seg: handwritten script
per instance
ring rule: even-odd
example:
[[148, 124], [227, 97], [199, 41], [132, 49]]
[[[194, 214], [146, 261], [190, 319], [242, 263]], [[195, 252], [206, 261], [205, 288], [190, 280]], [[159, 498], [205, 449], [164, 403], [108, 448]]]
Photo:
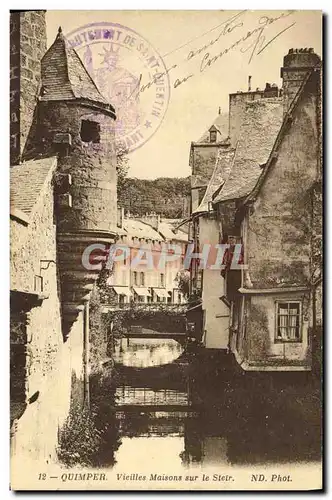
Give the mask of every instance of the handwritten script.
[[[152, 86], [158, 84], [158, 80], [174, 71], [176, 69], [181, 71], [186, 64], [197, 61], [196, 67], [182, 76], [176, 78], [173, 84], [173, 88], [176, 89], [190, 81], [198, 75], [206, 72], [224, 56], [229, 53], [238, 50], [242, 53], [248, 55], [248, 65], [252, 62], [254, 58], [258, 56], [266, 50], [284, 33], [292, 28], [296, 23], [295, 21], [287, 23], [287, 25], [272, 35], [269, 33], [269, 29], [272, 25], [277, 26], [283, 20], [291, 16], [295, 11], [286, 11], [275, 17], [266, 15], [259, 17], [256, 25], [247, 27], [246, 18], [247, 11], [242, 11], [232, 16], [217, 26], [206, 32], [183, 44], [179, 47], [164, 55], [164, 60], [187, 47], [191, 48], [180, 61], [168, 65], [168, 68], [164, 71], [155, 75], [149, 82], [142, 82], [142, 75], [140, 75], [138, 82], [130, 97], [135, 95], [137, 99], [140, 94], [144, 92]], [[193, 47], [194, 42], [202, 38], [206, 38], [209, 35], [208, 41], [200, 46]], [[234, 41], [226, 43], [233, 34], [238, 34]], [[210, 36], [213, 31], [214, 33], [213, 37]]]

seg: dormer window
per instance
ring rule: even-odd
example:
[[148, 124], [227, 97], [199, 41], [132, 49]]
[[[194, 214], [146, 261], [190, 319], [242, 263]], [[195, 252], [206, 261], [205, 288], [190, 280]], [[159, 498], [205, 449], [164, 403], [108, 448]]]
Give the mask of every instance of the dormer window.
[[95, 143], [100, 143], [100, 124], [96, 122], [89, 120], [82, 120], [81, 125], [81, 129], [80, 133], [81, 139], [83, 142], [90, 143], [90, 142]]
[[215, 130], [210, 130], [210, 142], [216, 142], [217, 140], [217, 131]]

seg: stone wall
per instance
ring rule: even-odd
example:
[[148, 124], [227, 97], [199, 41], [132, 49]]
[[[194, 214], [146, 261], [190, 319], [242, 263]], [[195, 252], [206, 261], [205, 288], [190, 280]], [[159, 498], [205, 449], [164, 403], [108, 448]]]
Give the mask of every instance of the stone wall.
[[11, 13], [10, 16], [10, 159], [12, 165], [18, 163], [20, 152], [20, 13]]
[[[13, 370], [11, 374], [13, 385], [25, 391], [25, 410], [18, 420], [14, 420], [12, 431], [12, 444], [13, 468], [20, 467], [26, 458], [37, 460], [54, 459], [57, 443], [58, 431], [68, 414], [72, 389], [71, 382], [73, 373], [76, 380], [83, 380], [83, 313], [79, 315], [71, 330], [68, 341], [64, 344], [61, 327], [60, 297], [58, 277], [56, 247], [56, 227], [54, 223], [54, 214], [52, 170], [28, 224], [24, 225], [17, 220], [11, 220], [11, 289], [34, 292], [34, 276], [42, 274], [44, 281], [43, 292], [46, 297], [39, 306], [34, 307], [22, 317], [26, 320], [24, 332], [25, 338], [18, 338], [19, 332], [14, 322], [11, 326], [11, 345], [21, 344], [26, 368], [18, 372]], [[51, 261], [47, 270], [40, 271], [40, 259], [46, 259]], [[74, 397], [82, 398], [82, 393], [75, 388]], [[18, 309], [20, 305], [17, 301], [11, 308]], [[15, 401], [11, 401], [11, 411], [15, 406]]]
[[[58, 152], [53, 142], [56, 133], [67, 133], [71, 135], [72, 144], [66, 153], [59, 149], [58, 171], [63, 174], [71, 173], [72, 181], [69, 191], [72, 196], [72, 207], [58, 222], [59, 230], [91, 229], [115, 230], [117, 226], [117, 186], [116, 159], [114, 145], [114, 119], [101, 113], [75, 103], [58, 103], [56, 107], [51, 103], [44, 102], [39, 106], [40, 124], [36, 138], [39, 143], [43, 139], [44, 152]], [[100, 143], [84, 143], [80, 135], [82, 119], [97, 122], [100, 126]]]
[[25, 290], [30, 292], [34, 292], [34, 279], [35, 275], [40, 275], [40, 260], [47, 259], [55, 262], [50, 263], [48, 270], [43, 271], [45, 294], [50, 290], [53, 291], [57, 289], [56, 263], [56, 227], [53, 219], [54, 215], [53, 200], [53, 191], [52, 180], [54, 172], [50, 170], [43, 189], [40, 193], [40, 197], [33, 209], [34, 215], [30, 218], [30, 222], [27, 226], [15, 219], [11, 219], [10, 227], [11, 247], [10, 263], [11, 267], [11, 289]]
[[24, 12], [15, 12], [10, 15], [10, 134], [11, 150], [11, 164], [15, 164], [19, 162], [20, 157], [24, 151], [29, 133], [34, 121], [34, 115], [36, 107], [40, 81], [40, 65], [41, 59], [47, 48], [46, 31], [45, 11], [26, 11]]
[[209, 181], [215, 166], [217, 152], [218, 150], [218, 144], [212, 144], [208, 146], [201, 146], [197, 145], [193, 146], [192, 167], [192, 176], [198, 176], [206, 180], [206, 186]]
[[299, 285], [308, 285], [311, 279], [311, 245], [312, 189], [317, 173], [317, 125], [315, 87], [303, 95], [294, 114], [291, 125], [286, 132], [279, 149], [276, 161], [272, 164], [253, 208], [253, 212], [249, 217], [248, 240], [246, 244], [250, 276], [253, 285], [258, 288]]
[[[241, 355], [245, 355], [249, 363], [267, 364], [272, 366], [277, 365], [293, 366], [302, 365], [309, 367], [311, 362], [311, 346], [309, 338], [309, 324], [311, 316], [310, 303], [310, 294], [296, 293], [291, 295], [285, 294], [262, 296], [254, 296], [250, 298], [250, 306], [247, 310], [247, 318], [246, 333], [247, 343], [242, 342], [243, 336], [238, 347]], [[276, 300], [294, 301], [298, 300], [302, 302], [302, 311], [301, 342], [285, 342], [281, 343], [275, 342], [276, 318]]]
[[288, 54], [284, 57], [283, 66], [281, 69], [281, 76], [283, 79], [283, 88], [284, 114], [286, 113], [300, 88], [309, 71], [320, 62], [320, 57], [312, 51], [314, 49], [290, 49]]
[[[254, 288], [259, 289], [290, 287], [292, 292], [262, 294], [245, 297], [246, 320], [238, 348], [241, 354], [250, 362], [256, 365], [283, 366], [290, 369], [310, 369], [312, 348], [310, 331], [313, 321], [310, 288], [312, 280], [312, 232], [313, 190], [317, 177], [318, 140], [317, 127], [317, 92], [316, 83], [314, 79], [301, 97], [281, 141], [275, 160], [271, 165], [257, 198], [247, 214], [245, 221], [246, 232], [244, 244], [245, 259], [249, 267], [250, 280]], [[276, 329], [277, 301], [291, 302], [299, 301], [301, 305], [300, 341], [282, 342], [275, 341]], [[296, 290], [300, 286], [309, 288], [307, 292]]]
[[240, 129], [243, 119], [246, 108], [246, 103], [253, 100], [262, 98], [264, 94], [263, 90], [256, 92], [240, 92], [234, 93], [229, 95], [229, 134], [232, 146], [235, 147], [239, 136]]

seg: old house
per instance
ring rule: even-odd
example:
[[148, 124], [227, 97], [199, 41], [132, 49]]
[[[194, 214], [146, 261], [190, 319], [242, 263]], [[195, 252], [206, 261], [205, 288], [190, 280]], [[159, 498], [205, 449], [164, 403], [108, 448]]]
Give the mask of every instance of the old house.
[[[126, 217], [121, 217], [121, 228], [123, 232], [119, 238], [117, 245], [118, 249], [113, 264], [112, 273], [107, 282], [108, 286], [115, 292], [116, 301], [120, 304], [124, 304], [132, 302], [149, 303], [159, 302], [170, 303], [180, 303], [184, 301], [183, 295], [178, 288], [178, 283], [176, 279], [178, 272], [182, 269], [187, 240], [187, 235], [181, 231], [175, 232], [171, 223], [161, 220], [159, 215], [151, 214], [138, 218], [131, 217], [128, 213]], [[176, 254], [172, 260], [167, 255], [168, 245], [174, 246]]]
[[60, 29], [54, 42], [46, 52], [46, 35], [45, 12], [26, 11], [11, 13], [11, 198], [10, 213], [11, 235], [11, 391], [12, 451], [14, 456], [23, 459], [26, 454], [38, 460], [48, 458], [55, 452], [59, 428], [67, 415], [73, 391], [78, 391], [80, 399], [88, 403], [88, 387], [86, 383], [72, 386], [72, 380], [87, 381], [89, 342], [89, 301], [98, 273], [83, 268], [81, 255], [90, 243], [112, 244], [117, 238], [116, 158], [114, 148], [114, 130], [115, 110], [100, 93], [74, 49], [69, 47]]
[[[211, 216], [219, 223], [219, 241], [231, 245], [242, 244], [243, 264], [240, 269], [233, 269], [228, 261], [222, 273], [224, 282], [220, 289], [220, 300], [229, 307], [229, 348], [244, 370], [311, 370], [311, 338], [313, 330], [321, 319], [321, 267], [319, 242], [322, 230], [321, 177], [321, 59], [310, 49], [291, 50], [285, 57], [281, 73], [283, 81], [281, 94], [274, 86], [266, 86], [268, 92], [239, 106], [234, 128], [236, 140], [229, 139], [235, 150], [229, 174], [209, 197]], [[232, 134], [231, 104], [230, 106], [230, 134]]]
[[[201, 266], [199, 259], [193, 260], [191, 268], [191, 294], [201, 298], [202, 334], [203, 345], [208, 349], [218, 349], [229, 350], [229, 307], [221, 299], [224, 295], [225, 282], [224, 277], [220, 275], [220, 269], [214, 265], [217, 256], [215, 246], [222, 242], [220, 222], [212, 203], [213, 197], [220, 189], [229, 177], [238, 143], [241, 125], [245, 117], [247, 103], [266, 102], [270, 100], [280, 102], [278, 86], [267, 84], [265, 89], [229, 94], [229, 114], [220, 113], [214, 123], [198, 142], [191, 145], [190, 163], [192, 167], [192, 186], [191, 195], [192, 203], [191, 226], [191, 233], [190, 237], [193, 242], [196, 253], [200, 252], [205, 244], [211, 246], [208, 266]], [[257, 121], [252, 123], [253, 129], [258, 126]], [[251, 144], [255, 149], [255, 143]], [[261, 134], [261, 129], [257, 134]], [[195, 310], [197, 315], [197, 305]]]

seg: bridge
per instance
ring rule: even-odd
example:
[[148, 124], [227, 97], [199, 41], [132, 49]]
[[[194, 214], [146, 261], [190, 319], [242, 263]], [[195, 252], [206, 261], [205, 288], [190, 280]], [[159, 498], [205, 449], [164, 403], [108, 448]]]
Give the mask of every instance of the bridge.
[[120, 310], [127, 311], [131, 310], [142, 311], [162, 311], [177, 314], [184, 315], [188, 309], [188, 303], [181, 304], [175, 303], [152, 302], [148, 303], [134, 302], [130, 302], [128, 303], [115, 303], [103, 304], [103, 313], [106, 313], [110, 311], [115, 311]]
[[122, 325], [126, 331], [124, 335], [129, 339], [173, 339], [182, 344], [186, 342], [188, 335], [186, 324], [186, 313], [188, 306], [187, 304], [161, 303], [142, 303], [130, 302], [132, 303], [103, 304], [103, 314], [118, 314]]
[[129, 339], [137, 338], [142, 339], [173, 339], [181, 343], [186, 340], [188, 336], [188, 332], [161, 332], [135, 325], [132, 325], [131, 327], [125, 335]]

